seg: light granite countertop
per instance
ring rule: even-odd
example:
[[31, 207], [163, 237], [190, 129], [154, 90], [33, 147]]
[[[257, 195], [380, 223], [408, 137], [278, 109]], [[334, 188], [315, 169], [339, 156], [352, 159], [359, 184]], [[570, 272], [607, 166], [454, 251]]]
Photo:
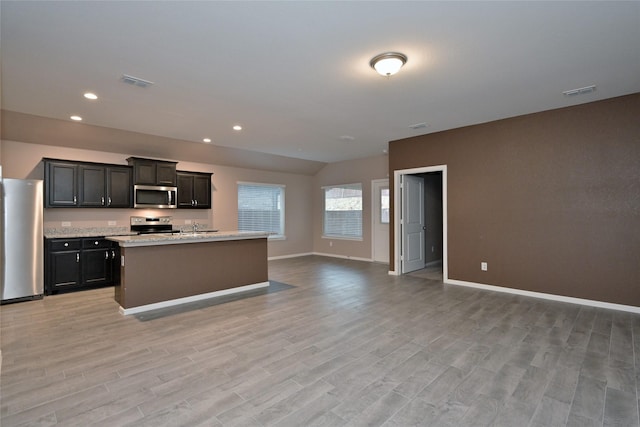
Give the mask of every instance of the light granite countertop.
[[232, 231], [211, 231], [189, 232], [169, 234], [168, 233], [150, 234], [123, 236], [111, 236], [106, 239], [117, 242], [122, 247], [157, 246], [161, 245], [195, 243], [222, 241], [252, 239], [267, 238], [270, 233], [251, 231], [242, 231], [234, 230]]
[[129, 227], [96, 227], [80, 228], [64, 227], [62, 228], [45, 228], [43, 231], [45, 238], [69, 238], [90, 237], [119, 236], [136, 235], [136, 232], [131, 232]]

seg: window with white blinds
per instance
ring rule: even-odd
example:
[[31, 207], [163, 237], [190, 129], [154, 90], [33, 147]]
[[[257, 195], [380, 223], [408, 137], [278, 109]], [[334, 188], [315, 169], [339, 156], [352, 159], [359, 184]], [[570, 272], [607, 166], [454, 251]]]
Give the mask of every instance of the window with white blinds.
[[242, 231], [262, 231], [271, 233], [271, 237], [284, 237], [284, 186], [277, 185], [250, 183], [238, 183], [238, 229]]
[[358, 239], [362, 238], [362, 184], [349, 184], [347, 185], [329, 186], [323, 188], [324, 192], [324, 222], [323, 235], [326, 237], [347, 238]]

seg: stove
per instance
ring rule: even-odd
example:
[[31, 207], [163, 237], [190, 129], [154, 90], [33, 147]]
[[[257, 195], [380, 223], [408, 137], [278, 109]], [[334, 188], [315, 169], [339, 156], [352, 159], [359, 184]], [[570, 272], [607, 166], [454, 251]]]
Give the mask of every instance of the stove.
[[173, 229], [172, 220], [172, 216], [152, 217], [131, 216], [130, 219], [130, 223], [131, 231], [141, 234], [162, 233], [169, 233], [180, 232]]

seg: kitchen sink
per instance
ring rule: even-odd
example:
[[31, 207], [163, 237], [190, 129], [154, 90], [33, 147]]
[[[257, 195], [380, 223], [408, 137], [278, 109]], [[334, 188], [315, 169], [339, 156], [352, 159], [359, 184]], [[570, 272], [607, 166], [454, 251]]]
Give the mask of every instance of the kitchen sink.
[[182, 232], [178, 233], [181, 235], [192, 236], [204, 235], [217, 233], [220, 230], [200, 230], [198, 231], [192, 231]]

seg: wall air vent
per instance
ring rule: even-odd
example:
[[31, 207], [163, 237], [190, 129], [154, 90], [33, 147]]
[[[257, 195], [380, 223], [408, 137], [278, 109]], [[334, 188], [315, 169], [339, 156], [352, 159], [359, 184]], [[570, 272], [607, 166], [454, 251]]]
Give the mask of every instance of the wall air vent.
[[573, 96], [585, 94], [593, 92], [596, 90], [596, 85], [590, 85], [592, 86], [588, 86], [580, 88], [565, 91], [561, 92], [566, 96]]
[[149, 86], [154, 84], [153, 82], [132, 76], [124, 74], [123, 73], [122, 80], [123, 82], [140, 87], [145, 88]]

